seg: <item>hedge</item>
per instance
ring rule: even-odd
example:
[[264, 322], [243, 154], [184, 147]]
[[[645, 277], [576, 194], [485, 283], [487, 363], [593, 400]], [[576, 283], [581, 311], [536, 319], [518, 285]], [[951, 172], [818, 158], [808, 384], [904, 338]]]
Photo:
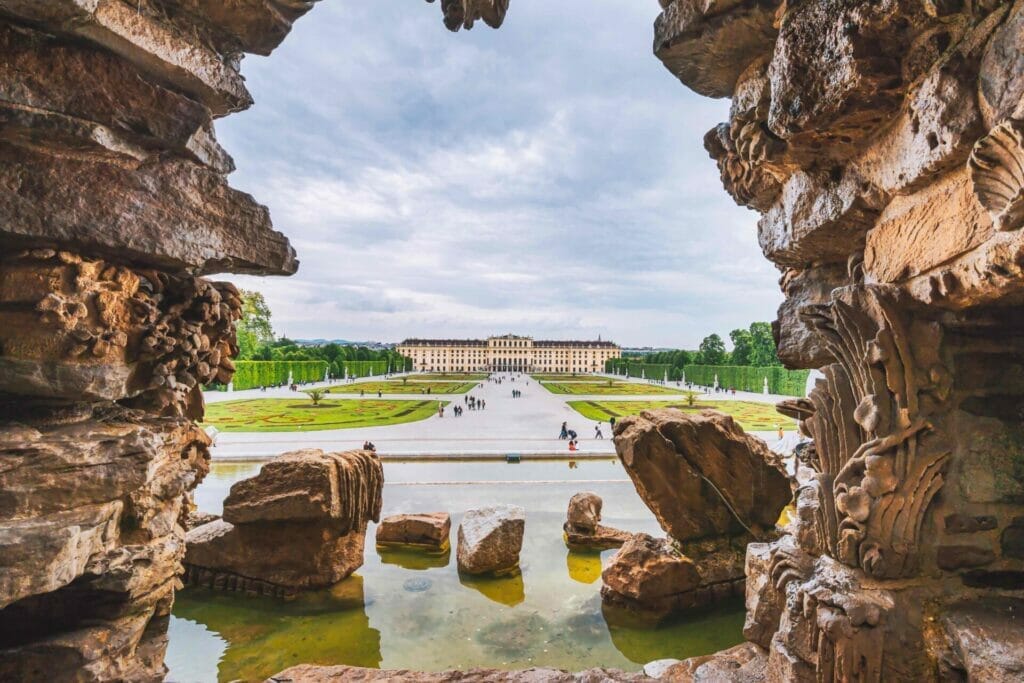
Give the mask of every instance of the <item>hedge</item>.
[[743, 366], [726, 366], [686, 365], [684, 369], [686, 381], [703, 386], [713, 386], [716, 373], [720, 387], [758, 393], [763, 392], [764, 378], [768, 379], [769, 391], [774, 394], [802, 397], [806, 394], [806, 384], [810, 370], [788, 370], [780, 366], [763, 367]]
[[234, 389], [240, 390], [287, 384], [290, 372], [294, 382], [299, 383], [323, 381], [328, 368], [327, 361], [235, 361], [236, 370], [232, 381]]
[[679, 379], [673, 376], [673, 368], [668, 364], [661, 364], [645, 363], [639, 360], [630, 358], [613, 358], [606, 361], [605, 371], [611, 374], [624, 375], [627, 369], [630, 377], [635, 378], [643, 377], [654, 380], [664, 380], [667, 372], [670, 380]]

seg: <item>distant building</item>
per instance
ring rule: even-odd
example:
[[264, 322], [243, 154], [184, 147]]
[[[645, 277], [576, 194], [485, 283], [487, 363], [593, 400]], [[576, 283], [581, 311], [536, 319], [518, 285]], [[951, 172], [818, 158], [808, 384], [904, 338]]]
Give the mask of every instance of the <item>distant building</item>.
[[607, 359], [621, 357], [621, 348], [612, 342], [602, 341], [559, 341], [537, 340], [527, 336], [508, 335], [492, 336], [485, 340], [425, 339], [408, 339], [397, 345], [397, 351], [412, 360], [414, 371], [455, 372], [490, 372], [499, 371], [585, 373], [603, 371]]

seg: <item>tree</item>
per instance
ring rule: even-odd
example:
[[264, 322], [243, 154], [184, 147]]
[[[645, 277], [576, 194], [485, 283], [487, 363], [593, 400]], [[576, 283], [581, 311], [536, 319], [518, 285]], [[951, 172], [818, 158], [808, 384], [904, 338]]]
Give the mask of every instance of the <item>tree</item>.
[[320, 402], [324, 397], [326, 393], [324, 389], [314, 389], [303, 392], [309, 396], [315, 406], [318, 406]]
[[720, 336], [716, 334], [711, 334], [703, 339], [700, 345], [699, 350], [703, 364], [710, 365], [720, 365], [725, 361], [726, 355], [726, 348], [724, 343]]
[[274, 335], [271, 323], [271, 312], [263, 296], [260, 292], [248, 290], [242, 290], [242, 316], [237, 325], [237, 336], [239, 348], [238, 359], [250, 359], [255, 357], [262, 346], [274, 343]]
[[733, 345], [733, 349], [731, 355], [731, 364], [743, 366], [751, 365], [752, 349], [752, 334], [747, 330], [737, 329], [732, 331], [729, 335]]
[[766, 322], [755, 322], [750, 325], [749, 331], [751, 338], [751, 351], [750, 364], [758, 367], [782, 365], [778, 358], [774, 338], [770, 324]]

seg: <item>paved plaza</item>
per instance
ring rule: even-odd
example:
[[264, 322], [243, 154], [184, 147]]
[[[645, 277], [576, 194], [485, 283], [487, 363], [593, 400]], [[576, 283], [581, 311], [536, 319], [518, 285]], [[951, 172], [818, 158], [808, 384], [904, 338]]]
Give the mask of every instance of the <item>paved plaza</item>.
[[[541, 386], [529, 375], [496, 374], [502, 383], [483, 381], [466, 395], [432, 395], [431, 399], [451, 401], [443, 418], [435, 415], [425, 420], [405, 424], [351, 429], [294, 432], [221, 432], [215, 435], [214, 459], [265, 459], [297, 448], [320, 448], [326, 450], [343, 450], [361, 447], [367, 439], [374, 443], [382, 457], [504, 457], [512, 453], [525, 457], [606, 457], [615, 453], [608, 423], [600, 424], [605, 439], [595, 439], [595, 421], [585, 418], [568, 405], [569, 401], [671, 401], [672, 395], [556, 395]], [[264, 391], [208, 392], [205, 396], [208, 403], [247, 399], [296, 398], [295, 392], [282, 388]], [[787, 397], [739, 392], [734, 395], [721, 392], [704, 396], [717, 401], [738, 400], [773, 404]], [[456, 403], [464, 405], [467, 395], [486, 401], [486, 410], [466, 410], [461, 417], [454, 417], [451, 409]], [[557, 439], [562, 421], [578, 433], [580, 451], [570, 452], [566, 441]], [[363, 400], [356, 394], [329, 394], [328, 401]], [[424, 400], [424, 395], [388, 394], [387, 399]], [[752, 432], [773, 445], [778, 435], [770, 432]], [[644, 380], [613, 377], [619, 381], [647, 384]], [[514, 388], [523, 393], [519, 398], [512, 398]], [[371, 377], [360, 381], [380, 381], [382, 377]], [[377, 398], [368, 393], [366, 399]]]

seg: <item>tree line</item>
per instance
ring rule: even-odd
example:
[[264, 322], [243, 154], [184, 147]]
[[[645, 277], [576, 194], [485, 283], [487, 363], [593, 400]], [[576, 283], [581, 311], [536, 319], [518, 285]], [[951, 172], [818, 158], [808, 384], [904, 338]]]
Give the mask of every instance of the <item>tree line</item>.
[[664, 364], [671, 368], [680, 370], [687, 365], [740, 366], [764, 367], [781, 366], [770, 324], [766, 322], [754, 322], [746, 329], [736, 329], [728, 334], [733, 348], [728, 350], [724, 341], [718, 334], [710, 334], [703, 339], [696, 351], [681, 349], [644, 354], [643, 361], [649, 364]]
[[238, 361], [325, 361], [332, 377], [343, 377], [347, 367], [350, 375], [382, 374], [385, 370], [398, 371], [411, 369], [411, 360], [390, 349], [375, 350], [362, 346], [341, 345], [333, 342], [321, 345], [300, 345], [287, 337], [276, 338], [271, 321], [271, 312], [261, 292], [242, 290], [243, 307], [242, 316], [237, 325], [237, 336], [239, 348]]

